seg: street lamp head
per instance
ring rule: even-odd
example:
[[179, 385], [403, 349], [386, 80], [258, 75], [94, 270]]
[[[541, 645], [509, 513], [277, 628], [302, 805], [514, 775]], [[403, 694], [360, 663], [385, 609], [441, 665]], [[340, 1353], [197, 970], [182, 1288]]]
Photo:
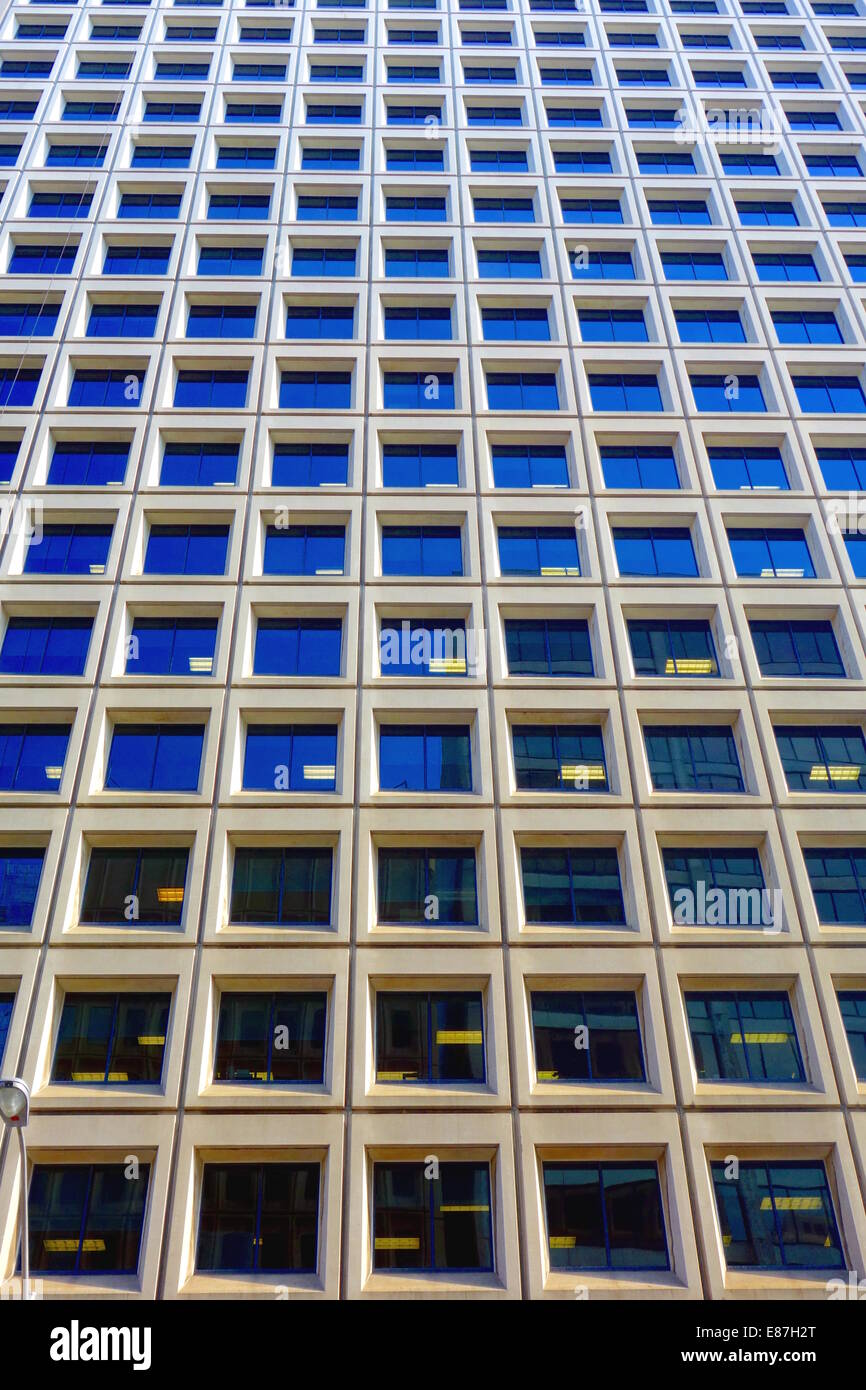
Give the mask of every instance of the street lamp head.
[[21, 1129], [26, 1126], [29, 1114], [30, 1091], [26, 1082], [19, 1078], [0, 1079], [0, 1117], [4, 1124]]

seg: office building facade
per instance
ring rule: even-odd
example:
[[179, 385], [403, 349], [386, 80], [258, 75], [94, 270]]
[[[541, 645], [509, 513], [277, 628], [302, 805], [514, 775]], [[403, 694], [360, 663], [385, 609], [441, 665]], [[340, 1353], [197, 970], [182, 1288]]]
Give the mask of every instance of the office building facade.
[[[863, 0], [320, 0], [293, 3], [16, 3], [0, 16], [0, 501], [0, 1073], [27, 1081], [30, 1269], [44, 1297], [255, 1298], [701, 1299], [840, 1296], [866, 1266], [866, 15]], [[18, 1288], [20, 1155], [7, 1131], [0, 1166], [0, 1283]]]

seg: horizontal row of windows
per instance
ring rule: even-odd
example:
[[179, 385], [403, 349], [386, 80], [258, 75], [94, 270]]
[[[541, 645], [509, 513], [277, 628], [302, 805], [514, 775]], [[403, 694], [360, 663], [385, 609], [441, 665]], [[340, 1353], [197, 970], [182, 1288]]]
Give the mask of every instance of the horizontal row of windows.
[[[376, 989], [373, 1049], [375, 1084], [486, 1085], [488, 1065], [484, 992], [469, 989], [401, 990]], [[252, 992], [220, 991], [211, 1071], [213, 1083], [284, 1086], [325, 1085], [329, 1003], [327, 991], [273, 991], [260, 989]], [[64, 991], [48, 1081], [53, 1086], [161, 1086], [172, 1005], [172, 993], [75, 991]], [[639, 995], [632, 989], [531, 989], [529, 1008], [536, 1083], [646, 1083], [647, 1071]], [[791, 1087], [809, 1082], [791, 999], [785, 989], [688, 989], [682, 992], [696, 1074], [699, 1082], [770, 1083]], [[866, 991], [846, 989], [836, 995], [857, 1078], [866, 1081]], [[0, 1057], [5, 1039], [4, 1026], [11, 1004], [0, 1015]]]
[[[45, 482], [49, 486], [104, 486], [125, 483], [131, 445], [120, 436], [111, 438], [54, 438]], [[158, 485], [165, 487], [204, 487], [237, 485], [241, 442], [204, 436], [194, 441], [163, 440]], [[349, 483], [350, 447], [348, 442], [308, 440], [302, 443], [273, 440], [269, 484], [274, 488], [344, 487]], [[683, 485], [674, 447], [668, 443], [602, 444], [598, 447], [603, 484], [609, 490], [678, 490]], [[409, 440], [401, 444], [384, 442], [381, 447], [381, 483], [384, 488], [460, 487], [459, 445], [448, 441], [420, 442]], [[569, 488], [573, 483], [565, 444], [514, 442], [489, 446], [494, 489]], [[790, 490], [791, 482], [778, 444], [709, 445], [707, 451], [713, 484], [719, 491]], [[861, 491], [866, 489], [866, 447], [818, 446], [814, 450], [827, 491]], [[8, 437], [0, 441], [0, 478], [8, 482], [17, 463], [21, 441]]]
[[[318, 1266], [323, 1183], [321, 1162], [204, 1162], [201, 1171], [194, 1267], [199, 1272], [275, 1274], [316, 1272]], [[372, 1270], [492, 1273], [496, 1267], [494, 1204], [495, 1180], [490, 1161], [438, 1160], [433, 1178], [425, 1161], [375, 1160], [370, 1175]], [[545, 1239], [550, 1270], [670, 1270], [670, 1239], [658, 1161], [638, 1157], [585, 1161], [575, 1158], [542, 1161]], [[709, 1162], [726, 1266], [776, 1271], [845, 1269], [846, 1258], [827, 1170], [823, 1159], [741, 1160], [734, 1177], [723, 1159]], [[30, 1269], [44, 1275], [136, 1274], [150, 1185], [151, 1164], [142, 1164], [132, 1179], [122, 1164], [35, 1162], [29, 1188]]]
[[[230, 536], [229, 523], [150, 522], [141, 574], [219, 576], [225, 574]], [[382, 524], [380, 546], [382, 577], [457, 577], [465, 575], [462, 525]], [[346, 526], [342, 523], [281, 524], [281, 519], [264, 527], [262, 575], [343, 576], [346, 572]], [[690, 525], [610, 526], [618, 574], [623, 577], [698, 578], [702, 574]], [[46, 522], [31, 536], [24, 552], [22, 574], [105, 575], [113, 532], [111, 523], [76, 522]], [[567, 525], [496, 526], [499, 571], [502, 576], [557, 578], [581, 575], [581, 549], [574, 523]], [[800, 580], [818, 578], [806, 533], [799, 527], [726, 526], [734, 570], [738, 578]], [[842, 533], [855, 578], [866, 577], [866, 536], [857, 531]]]
[[[432, 366], [410, 371], [381, 368], [382, 408], [415, 411], [455, 410], [458, 400], [453, 370]], [[110, 368], [72, 367], [67, 403], [70, 408], [137, 409], [143, 398], [146, 373], [133, 365]], [[176, 367], [172, 405], [176, 408], [244, 409], [247, 405], [250, 373], [246, 368], [188, 368]], [[663, 382], [657, 373], [586, 369], [591, 408], [598, 411], [665, 413]], [[562, 411], [559, 371], [500, 371], [483, 368], [488, 410]], [[750, 371], [688, 372], [689, 380], [697, 412], [768, 413], [768, 406], [759, 374]], [[351, 409], [353, 402], [354, 371], [317, 369], [279, 371], [278, 406], [282, 409]], [[800, 410], [808, 414], [866, 414], [866, 391], [859, 373], [790, 371]], [[42, 368], [18, 366], [0, 367], [0, 406], [23, 409], [35, 404]], [[806, 314], [790, 314], [784, 330], [794, 329], [793, 342], [813, 341]], [[614, 321], [599, 311], [599, 340], [612, 340]], [[716, 321], [707, 314], [688, 320], [689, 331], [703, 323], [709, 333]], [[818, 342], [827, 339], [827, 324], [813, 326]], [[519, 335], [522, 341], [538, 341], [538, 331]], [[700, 340], [717, 342], [718, 334]]]
[[[233, 851], [227, 922], [236, 926], [327, 928], [332, 925], [334, 851], [331, 846], [236, 847]], [[187, 847], [120, 848], [91, 846], [76, 920], [85, 926], [172, 927], [183, 923], [190, 852]], [[480, 925], [481, 915], [475, 847], [452, 846], [418, 848], [378, 846], [375, 921], [384, 926], [469, 927]], [[612, 845], [591, 847], [521, 847], [519, 858], [523, 909], [529, 926], [625, 927], [628, 923], [618, 849]], [[757, 847], [664, 845], [660, 854], [675, 926], [766, 927], [771, 896]], [[825, 926], [866, 927], [866, 846], [807, 845], [801, 849], [819, 920]], [[30, 926], [43, 872], [44, 847], [0, 847], [0, 925], [6, 930]]]
[[[379, 675], [404, 678], [459, 677], [475, 673], [480, 655], [472, 650], [464, 619], [382, 618], [379, 630]], [[259, 614], [255, 621], [251, 674], [287, 677], [339, 677], [342, 673], [343, 622], [339, 617], [270, 617]], [[163, 617], [134, 615], [126, 645], [125, 674], [207, 677], [215, 671], [218, 617], [183, 617], [169, 614]], [[514, 677], [591, 678], [596, 675], [589, 621], [584, 618], [504, 618], [506, 673]], [[0, 675], [83, 676], [94, 622], [89, 616], [9, 616], [0, 648]], [[831, 619], [747, 619], [761, 676], [779, 679], [846, 679], [847, 673]], [[626, 619], [634, 672], [636, 676], [706, 678], [722, 675], [709, 619], [642, 618]]]
[[[383, 720], [378, 731], [378, 789], [384, 792], [469, 793], [477, 788], [470, 724], [393, 724]], [[104, 790], [114, 792], [199, 792], [205, 723], [115, 723], [105, 763]], [[509, 726], [516, 790], [550, 793], [610, 792], [603, 724], [513, 723]], [[334, 792], [337, 788], [338, 724], [246, 723], [241, 789], [262, 792]], [[723, 795], [748, 792], [732, 724], [646, 724], [642, 731], [653, 790]], [[774, 724], [774, 735], [789, 791], [847, 795], [866, 792], [866, 737], [860, 723], [832, 725]], [[0, 792], [59, 792], [71, 726], [62, 724], [0, 723]]]

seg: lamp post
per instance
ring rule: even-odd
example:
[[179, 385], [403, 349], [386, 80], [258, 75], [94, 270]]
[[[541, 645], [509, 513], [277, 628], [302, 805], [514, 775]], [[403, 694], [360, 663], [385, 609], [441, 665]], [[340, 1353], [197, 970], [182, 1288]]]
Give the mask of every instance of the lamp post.
[[21, 1246], [22, 1300], [28, 1300], [30, 1279], [29, 1268], [29, 1235], [27, 1177], [27, 1159], [25, 1131], [29, 1116], [30, 1089], [21, 1078], [0, 1079], [0, 1117], [6, 1127], [17, 1130], [20, 1154], [20, 1228]]

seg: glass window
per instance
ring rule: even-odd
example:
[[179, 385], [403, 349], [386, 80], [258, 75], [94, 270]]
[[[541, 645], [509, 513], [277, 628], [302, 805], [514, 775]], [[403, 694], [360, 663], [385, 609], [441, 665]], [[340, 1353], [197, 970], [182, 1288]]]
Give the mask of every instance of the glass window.
[[330, 485], [346, 485], [348, 481], [349, 444], [341, 442], [278, 442], [274, 443], [271, 483], [273, 487], [314, 487]]
[[723, 490], [745, 490], [763, 488], [778, 490], [789, 490], [789, 482], [778, 446], [711, 446], [707, 450], [716, 488]]
[[580, 561], [577, 535], [573, 527], [516, 527], [498, 526], [497, 532], [500, 568], [503, 575], [562, 576], [580, 575]]
[[128, 1085], [159, 1086], [162, 1076], [163, 1061], [171, 1002], [171, 994], [125, 993], [82, 993], [68, 991], [64, 996], [51, 1075], [51, 1084]]
[[831, 725], [815, 727], [778, 724], [773, 728], [789, 791], [808, 791], [816, 793], [852, 794], [866, 790], [866, 742], [862, 729], [856, 725]]
[[458, 576], [463, 574], [462, 535], [460, 526], [382, 526], [382, 574], [388, 576], [411, 575]]
[[270, 1162], [255, 1164], [206, 1162], [203, 1166], [195, 1269], [200, 1272], [269, 1273], [314, 1273], [317, 1267], [321, 1163], [305, 1163]]
[[661, 851], [674, 924], [680, 926], [764, 927], [773, 925], [774, 911], [766, 887], [758, 848], [746, 846], [684, 847], [664, 846]]
[[728, 724], [681, 726], [659, 724], [644, 726], [644, 735], [653, 788], [657, 791], [686, 791], [721, 794], [742, 793], [746, 790], [740, 766], [733, 730]]
[[467, 641], [465, 621], [461, 620], [408, 618], [383, 618], [380, 626], [379, 655], [380, 672], [382, 676], [423, 677], [465, 676], [477, 668], [479, 654], [468, 645], [474, 640], [472, 634]]
[[217, 631], [217, 618], [145, 617], [135, 616], [127, 647], [126, 675], [162, 675], [207, 676], [212, 675]]
[[626, 926], [626, 915], [622, 891], [618, 854], [615, 847], [567, 848], [532, 847], [523, 846], [520, 851], [521, 873], [525, 915], [528, 925], [600, 925], [613, 927]]
[[327, 1030], [327, 995], [323, 992], [289, 992], [271, 993], [263, 991], [241, 993], [225, 990], [220, 995], [213, 1078], [215, 1082], [230, 1082], [323, 1084]]
[[662, 411], [664, 407], [657, 377], [651, 374], [620, 373], [608, 372], [589, 372], [588, 379], [591, 401], [594, 410], [650, 412]]
[[24, 792], [59, 792], [71, 726], [60, 724], [7, 724], [0, 724], [0, 791]]
[[447, 725], [381, 724], [379, 730], [379, 791], [472, 792], [471, 736], [469, 726]]
[[229, 920], [232, 924], [304, 927], [328, 927], [331, 922], [331, 889], [333, 852], [330, 846], [264, 847], [236, 846], [234, 854]]
[[508, 672], [510, 676], [571, 677], [592, 677], [594, 673], [592, 647], [588, 622], [583, 618], [548, 619], [506, 618], [504, 624]]
[[844, 679], [846, 674], [831, 622], [823, 619], [805, 620], [776, 620], [750, 619], [749, 625], [761, 674], [767, 677], [826, 678]]
[[408, 410], [439, 409], [455, 409], [454, 373], [426, 371], [406, 372], [384, 370], [383, 375], [383, 404], [386, 409]]
[[866, 848], [854, 846], [850, 847], [804, 847], [803, 855], [819, 920], [823, 924], [847, 926], [866, 926]]
[[781, 1160], [772, 1162], [740, 1161], [736, 1178], [722, 1159], [710, 1163], [726, 1262], [729, 1267], [808, 1269], [843, 1268], [845, 1262], [824, 1162]]
[[341, 525], [302, 525], [281, 527], [275, 525], [266, 527], [263, 561], [263, 574], [304, 575], [343, 575], [345, 560], [345, 528]]
[[635, 676], [662, 676], [696, 678], [717, 677], [720, 673], [710, 623], [704, 619], [628, 619], [627, 624]]
[[636, 995], [630, 991], [533, 990], [531, 994], [531, 1013], [537, 1081], [624, 1082], [646, 1080]]
[[807, 1079], [800, 1051], [795, 1024], [788, 995], [783, 991], [685, 991], [684, 1000], [698, 1079], [704, 1081], [800, 1083]]
[[199, 788], [200, 762], [204, 741], [204, 726], [192, 724], [130, 724], [115, 724], [108, 758], [105, 777], [105, 790], [142, 791], [196, 792]]
[[474, 848], [445, 847], [433, 848], [408, 846], [394, 847], [380, 846], [378, 850], [378, 923], [386, 925], [404, 925], [471, 926], [479, 923], [476, 875], [476, 853]]
[[239, 444], [235, 442], [220, 442], [207, 439], [178, 441], [168, 440], [164, 443], [159, 485], [163, 487], [191, 487], [225, 485], [235, 485], [239, 456]]
[[482, 994], [464, 991], [436, 992], [402, 992], [379, 990], [376, 996], [376, 1083], [415, 1082], [437, 1085], [485, 1082], [484, 1013]]
[[559, 402], [556, 373], [506, 372], [488, 372], [486, 376], [488, 408], [492, 410], [559, 410]]
[[857, 1078], [861, 1081], [866, 1081], [866, 993], [862, 990], [840, 990], [837, 995], [842, 1020], [851, 1052], [851, 1056]]
[[551, 1269], [667, 1270], [669, 1266], [662, 1199], [657, 1165], [655, 1161], [557, 1162], [546, 1161], [542, 1164], [549, 1260]]
[[804, 412], [849, 413], [866, 413], [866, 394], [857, 376], [830, 375], [826, 376], [792, 374], [792, 379], [800, 407]]
[[495, 488], [569, 487], [568, 465], [565, 446], [549, 444], [492, 444], [491, 453]]
[[[40, 883], [44, 859], [44, 849], [38, 846], [21, 848], [3, 845], [0, 849], [0, 928], [27, 927], [31, 925], [35, 905]], [[0, 1044], [0, 1058], [2, 1058], [2, 1044]]]
[[727, 533], [735, 569], [738, 576], [785, 579], [815, 578], [816, 574], [804, 532], [795, 528], [780, 528], [770, 529], [729, 527]]
[[341, 672], [341, 652], [342, 622], [340, 618], [275, 618], [259, 617], [256, 625], [253, 670], [256, 675], [301, 676], [339, 676]]
[[841, 490], [866, 491], [866, 447], [817, 447], [816, 454], [827, 490]]
[[90, 854], [79, 920], [86, 925], [120, 926], [126, 924], [167, 927], [180, 925], [182, 921], [189, 853], [187, 848], [152, 847], [148, 848], [92, 846]]
[[224, 575], [229, 533], [229, 525], [164, 525], [154, 524], [150, 527], [143, 571], [148, 574], [173, 574]]
[[754, 374], [737, 374], [732, 381], [731, 375], [715, 375], [700, 373], [689, 376], [697, 411], [746, 412], [766, 413], [767, 408], [759, 377]]
[[382, 450], [383, 486], [387, 488], [409, 488], [433, 486], [459, 486], [458, 452], [456, 444], [443, 441], [429, 444], [419, 443], [384, 444]]
[[489, 1163], [440, 1161], [437, 1178], [429, 1180], [425, 1177], [425, 1162], [376, 1162], [373, 1166], [373, 1270], [493, 1271], [494, 1260]]
[[609, 445], [602, 444], [599, 448], [605, 487], [611, 489], [679, 489], [680, 482], [673, 448], [669, 445], [659, 444]]
[[554, 724], [513, 724], [511, 730], [516, 784], [518, 790], [564, 792], [609, 792], [603, 734], [599, 725]]
[[613, 527], [612, 532], [619, 573], [623, 575], [659, 577], [699, 577], [699, 570], [689, 527]]
[[231, 370], [210, 369], [206, 370], [178, 370], [173, 401], [174, 407], [229, 408], [243, 408], [247, 402], [248, 374], [246, 370]]
[[28, 1197], [31, 1271], [35, 1273], [71, 1275], [136, 1275], [150, 1178], [150, 1163], [139, 1163], [136, 1175], [131, 1177], [127, 1163], [61, 1164], [36, 1162], [33, 1166]]
[[92, 617], [27, 617], [9, 616], [0, 653], [0, 674], [12, 675], [81, 676], [84, 672], [93, 624]]
[[99, 575], [104, 574], [111, 543], [112, 525], [74, 523], [70, 524], [47, 524], [43, 526], [41, 538], [31, 540], [25, 553], [24, 572], [28, 574], [70, 574]]
[[247, 724], [243, 777], [243, 790], [332, 792], [336, 790], [337, 726], [322, 724]]

